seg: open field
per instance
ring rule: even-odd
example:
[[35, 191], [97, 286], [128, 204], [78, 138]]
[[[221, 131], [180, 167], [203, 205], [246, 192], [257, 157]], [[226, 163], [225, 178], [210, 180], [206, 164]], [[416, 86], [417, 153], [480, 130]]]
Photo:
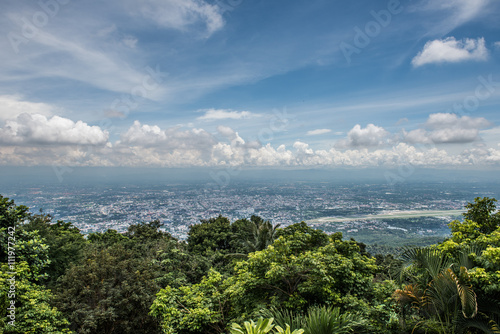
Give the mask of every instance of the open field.
[[431, 217], [450, 216], [454, 216], [461, 215], [465, 210], [416, 210], [406, 211], [396, 210], [394, 211], [377, 214], [363, 215], [358, 216], [338, 217], [324, 217], [313, 219], [306, 221], [309, 224], [342, 222], [355, 221], [377, 219], [387, 219], [400, 218], [398, 219], [421, 217]]

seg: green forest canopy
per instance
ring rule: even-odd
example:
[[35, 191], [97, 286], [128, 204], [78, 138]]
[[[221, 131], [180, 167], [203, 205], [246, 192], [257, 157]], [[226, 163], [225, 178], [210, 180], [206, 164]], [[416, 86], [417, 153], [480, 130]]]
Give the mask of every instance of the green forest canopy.
[[255, 333], [499, 333], [500, 293], [500, 215], [496, 210], [496, 199], [478, 198], [467, 205], [463, 220], [450, 222], [451, 237], [442, 242], [425, 247], [408, 247], [395, 254], [368, 254], [364, 244], [351, 240], [344, 240], [341, 233], [327, 234], [302, 222], [281, 228], [257, 216], [232, 222], [221, 216], [204, 220], [190, 227], [187, 241], [179, 241], [160, 229], [161, 223], [156, 221], [131, 225], [123, 235], [112, 230], [85, 236], [69, 222], [53, 221], [49, 215], [30, 213], [27, 207], [15, 204], [13, 200], [0, 196], [0, 314], [0, 333]]

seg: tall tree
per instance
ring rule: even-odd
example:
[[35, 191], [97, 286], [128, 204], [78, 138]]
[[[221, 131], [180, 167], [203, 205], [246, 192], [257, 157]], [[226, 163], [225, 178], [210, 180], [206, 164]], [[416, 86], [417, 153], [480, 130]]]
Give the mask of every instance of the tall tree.
[[45, 276], [45, 271], [50, 262], [48, 246], [37, 230], [29, 231], [24, 228], [26, 222], [33, 218], [27, 207], [15, 205], [14, 201], [0, 195], [0, 242], [1, 246], [0, 253], [0, 320], [1, 328], [5, 328], [5, 333], [19, 334], [23, 333], [38, 334], [50, 333], [59, 334], [69, 332], [68, 322], [60, 311], [52, 305], [53, 296], [51, 291], [44, 287], [40, 282]]
[[83, 255], [83, 250], [87, 243], [84, 237], [80, 232], [80, 230], [70, 223], [59, 221], [53, 224], [50, 216], [41, 214], [31, 216], [29, 222], [23, 227], [28, 231], [37, 231], [40, 236], [44, 239], [48, 247], [48, 255], [50, 262], [45, 270], [48, 276], [47, 286], [53, 287], [59, 277], [63, 275], [69, 267], [78, 263], [81, 259]]

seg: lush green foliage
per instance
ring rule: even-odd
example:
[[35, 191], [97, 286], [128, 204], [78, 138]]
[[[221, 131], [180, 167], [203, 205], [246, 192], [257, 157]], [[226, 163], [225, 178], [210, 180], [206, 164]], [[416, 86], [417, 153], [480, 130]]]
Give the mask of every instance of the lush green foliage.
[[238, 324], [234, 323], [231, 325], [230, 334], [262, 334], [271, 333], [271, 331], [274, 327], [274, 333], [279, 334], [303, 334], [305, 330], [301, 329], [296, 329], [292, 331], [291, 327], [287, 324], [284, 325], [284, 328], [278, 325], [276, 326], [272, 324], [274, 319], [275, 318], [269, 318], [265, 319], [261, 317], [256, 323], [252, 320], [244, 322], [243, 327]]
[[405, 284], [402, 289], [396, 290], [395, 296], [400, 306], [401, 318], [405, 326], [419, 328], [428, 332], [444, 333], [483, 332], [499, 332], [499, 305], [500, 291], [499, 270], [500, 242], [499, 215], [496, 211], [496, 200], [488, 198], [476, 198], [474, 202], [467, 204], [463, 222], [456, 220], [449, 224], [452, 234], [451, 238], [438, 245], [426, 248], [407, 249], [403, 254], [404, 263], [401, 274]]
[[48, 246], [38, 232], [26, 230], [23, 224], [33, 218], [25, 206], [16, 206], [12, 200], [0, 196], [0, 256], [1, 261], [0, 276], [0, 323], [3, 333], [69, 333], [68, 322], [60, 311], [52, 305], [53, 293], [40, 282], [47, 276], [45, 270], [50, 263]]
[[243, 327], [235, 323], [233, 323], [230, 330], [231, 334], [264, 334], [268, 333], [273, 329], [274, 325], [272, 326], [273, 318], [264, 319], [260, 317], [256, 323], [252, 320], [243, 322], [245, 323]]
[[[380, 249], [383, 254], [369, 255], [363, 243], [343, 239], [341, 233], [327, 234], [302, 222], [281, 229], [257, 216], [232, 222], [221, 216], [204, 220], [190, 227], [187, 242], [180, 242], [161, 230], [160, 221], [131, 225], [125, 234], [111, 230], [85, 236], [69, 222], [53, 222], [49, 215], [30, 213], [27, 209], [0, 195], [0, 333], [173, 333], [186, 334], [271, 333], [275, 334], [372, 333], [500, 333], [500, 215], [496, 210], [496, 199], [478, 198], [467, 206], [463, 221], [453, 221], [449, 225], [453, 236], [443, 242], [424, 248], [393, 249], [389, 247], [371, 246], [370, 251]], [[15, 268], [15, 326], [8, 325], [7, 308], [10, 304], [11, 276]]]
[[264, 250], [250, 254], [248, 260], [239, 262], [235, 268], [236, 272], [233, 278], [234, 283], [233, 288], [240, 297], [235, 301], [235, 305], [243, 314], [250, 314], [261, 305], [282, 305], [288, 308], [296, 308], [301, 309], [313, 304], [327, 302], [336, 305], [343, 305], [350, 308], [351, 301], [359, 296], [369, 296], [374, 274], [377, 268], [374, 260], [360, 254], [359, 246], [354, 241], [341, 241], [341, 234], [336, 234], [329, 237], [325, 235], [324, 242], [315, 244], [317, 233], [298, 231], [287, 237], [280, 237], [270, 246]]
[[339, 307], [335, 308], [323, 306], [324, 307], [316, 307], [309, 309], [305, 322], [305, 334], [345, 334], [354, 332], [357, 328], [361, 328], [367, 322], [360, 314], [342, 313]]
[[168, 286], [160, 291], [157, 296], [151, 307], [151, 314], [159, 319], [164, 332], [169, 334], [180, 333], [223, 333], [226, 324], [225, 320], [229, 307], [229, 300], [228, 296], [222, 275], [211, 269], [207, 276], [202, 279], [200, 283], [176, 288]]

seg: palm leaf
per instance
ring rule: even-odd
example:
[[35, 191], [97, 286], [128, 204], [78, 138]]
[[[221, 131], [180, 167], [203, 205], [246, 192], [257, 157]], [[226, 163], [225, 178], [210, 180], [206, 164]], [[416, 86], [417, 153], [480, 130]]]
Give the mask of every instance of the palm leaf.
[[341, 314], [340, 308], [336, 307], [335, 308], [322, 306], [324, 307], [311, 307], [308, 312], [306, 319], [305, 334], [339, 334], [352, 333], [356, 328], [365, 324], [367, 321], [358, 314], [347, 313]]
[[462, 307], [462, 312], [465, 318], [473, 318], [477, 313], [478, 309], [477, 302], [477, 298], [475, 293], [470, 282], [470, 277], [466, 268], [464, 267], [460, 267], [460, 272], [458, 276], [454, 274], [452, 270], [450, 269], [447, 270], [450, 276], [455, 282]]
[[292, 331], [299, 329], [304, 328], [305, 324], [305, 319], [302, 313], [298, 313], [287, 309], [280, 309], [275, 307], [271, 307], [271, 308], [263, 310], [260, 312], [265, 318], [274, 317], [276, 325], [286, 329], [286, 325], [289, 325]]
[[475, 265], [471, 257], [473, 254], [478, 256], [482, 254], [482, 252], [486, 249], [486, 245], [473, 244], [469, 244], [459, 250], [458, 258], [457, 258], [459, 266], [468, 268], [469, 269], [473, 268]]

